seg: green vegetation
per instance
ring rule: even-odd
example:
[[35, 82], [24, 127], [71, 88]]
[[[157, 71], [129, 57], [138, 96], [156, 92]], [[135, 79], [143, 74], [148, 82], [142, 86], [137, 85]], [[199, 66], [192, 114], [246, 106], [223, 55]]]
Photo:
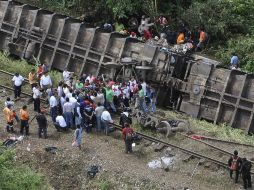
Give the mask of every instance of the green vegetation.
[[15, 163], [15, 155], [13, 151], [7, 150], [1, 153], [0, 156], [0, 189], [9, 190], [38, 190], [38, 189], [42, 190], [46, 190], [50, 189], [50, 187], [43, 177], [43, 176], [34, 172], [29, 168], [21, 165], [17, 166], [17, 163]]
[[253, 48], [254, 38], [253, 34], [254, 30], [254, 23], [252, 22], [254, 18], [254, 1], [238, 0], [221, 0], [217, 1], [211, 0], [177, 0], [172, 1], [162, 0], [100, 0], [97, 1], [89, 0], [84, 1], [80, 0], [20, 0], [25, 3], [30, 3], [40, 7], [76, 17], [90, 17], [89, 21], [93, 24], [98, 25], [105, 22], [117, 22], [121, 23], [123, 18], [127, 21], [131, 16], [139, 17], [143, 14], [149, 15], [153, 20], [161, 14], [165, 15], [170, 21], [170, 28], [177, 31], [180, 24], [185, 23], [190, 30], [194, 30], [194, 28], [201, 25], [205, 26], [206, 30], [211, 38], [210, 43], [210, 47], [207, 52], [222, 61], [222, 64], [229, 65], [231, 53], [235, 52], [240, 57], [240, 65], [243, 70], [252, 73], [254, 72], [254, 61]]
[[[17, 60], [13, 59], [10, 58], [7, 54], [0, 52], [0, 69], [9, 72], [14, 73], [19, 72], [22, 76], [27, 78], [30, 71], [34, 68], [37, 70], [37, 69], [36, 65], [32, 65], [27, 63], [24, 59]], [[62, 76], [60, 72], [52, 70], [49, 74], [50, 75], [54, 85], [55, 86], [57, 85], [58, 81], [62, 80]]]
[[166, 117], [168, 118], [175, 119], [185, 119], [183, 120], [189, 119], [190, 123], [191, 130], [195, 133], [196, 131], [199, 135], [203, 135], [220, 139], [224, 140], [237, 142], [240, 143], [254, 145], [254, 137], [252, 136], [246, 135], [246, 132], [240, 129], [235, 129], [230, 127], [225, 124], [217, 125], [215, 125], [206, 121], [202, 120], [193, 119], [184, 117], [181, 115], [174, 112], [170, 112], [169, 111], [165, 112], [167, 113]]
[[110, 190], [111, 186], [109, 181], [108, 181], [105, 180], [101, 181], [99, 185], [100, 189], [101, 190]]

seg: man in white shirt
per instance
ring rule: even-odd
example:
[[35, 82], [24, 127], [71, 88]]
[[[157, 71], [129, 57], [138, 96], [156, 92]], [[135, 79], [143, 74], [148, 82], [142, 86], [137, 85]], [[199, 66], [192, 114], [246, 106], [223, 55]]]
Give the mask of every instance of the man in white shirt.
[[36, 87], [33, 87], [33, 95], [34, 107], [34, 111], [38, 112], [39, 114], [41, 112], [40, 107], [40, 101], [41, 93], [39, 89], [39, 85], [36, 85]]
[[74, 97], [76, 96], [75, 93], [72, 93], [72, 95], [69, 99], [70, 103], [72, 103], [73, 109], [75, 108], [77, 101], [78, 100]]
[[52, 119], [53, 122], [57, 121], [55, 120], [57, 116], [57, 110], [58, 102], [56, 98], [54, 93], [50, 96], [49, 100], [50, 108], [50, 112]]
[[101, 119], [102, 129], [104, 129], [106, 135], [108, 135], [109, 129], [109, 123], [113, 123], [114, 122], [111, 117], [110, 113], [106, 110], [104, 111], [103, 111], [101, 115]]
[[14, 78], [13, 76], [12, 80], [14, 83], [14, 91], [15, 99], [20, 98], [22, 84], [24, 80], [24, 79], [19, 73], [15, 73]]
[[54, 125], [58, 132], [63, 130], [66, 131], [68, 129], [67, 126], [66, 122], [63, 116], [59, 113], [57, 117], [56, 118], [56, 122], [54, 122]]
[[40, 80], [40, 85], [43, 90], [46, 90], [52, 86], [52, 82], [50, 76], [49, 77], [48, 73], [44, 73], [44, 76], [43, 74]]
[[72, 127], [74, 126], [73, 119], [73, 110], [74, 110], [72, 102], [71, 104], [68, 97], [67, 96], [66, 101], [63, 106], [63, 113], [65, 117], [66, 121], [68, 127]]
[[97, 132], [100, 132], [101, 130], [101, 116], [105, 108], [104, 107], [100, 102], [98, 102], [98, 106], [96, 108], [94, 112], [95, 112], [96, 120], [96, 124]]
[[142, 83], [141, 84], [142, 88], [144, 92], [145, 97], [147, 94], [147, 86], [146, 82], [141, 80]]
[[69, 72], [66, 67], [63, 72], [63, 78], [65, 82], [69, 81], [71, 76], [73, 73], [74, 72]]

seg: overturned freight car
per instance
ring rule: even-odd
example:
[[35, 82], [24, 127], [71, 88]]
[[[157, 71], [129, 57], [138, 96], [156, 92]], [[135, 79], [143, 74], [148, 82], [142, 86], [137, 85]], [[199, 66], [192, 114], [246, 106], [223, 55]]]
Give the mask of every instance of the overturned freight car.
[[93, 28], [82, 22], [64, 15], [58, 14], [32, 6], [14, 1], [0, 0], [0, 49], [11, 53], [21, 58], [31, 59], [33, 57], [38, 58], [40, 62], [45, 64], [54, 69], [62, 70], [66, 67], [78, 75], [91, 73], [95, 75], [104, 74], [125, 78], [134, 74], [150, 81], [158, 86], [159, 92], [158, 104], [178, 110], [197, 118], [209, 120], [215, 123], [228, 123], [231, 127], [244, 129], [249, 132], [254, 132], [253, 110], [254, 102], [253, 85], [254, 76], [241, 72], [218, 67], [218, 62], [201, 56], [185, 54], [168, 49], [165, 51], [158, 46], [144, 43], [136, 39], [125, 36], [119, 33], [109, 33], [99, 28]]

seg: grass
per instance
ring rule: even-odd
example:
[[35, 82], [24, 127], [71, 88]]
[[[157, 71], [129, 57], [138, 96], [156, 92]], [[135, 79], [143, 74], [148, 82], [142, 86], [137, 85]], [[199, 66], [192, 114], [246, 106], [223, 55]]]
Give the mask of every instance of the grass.
[[198, 134], [198, 133], [201, 135], [205, 135], [223, 140], [232, 141], [240, 143], [254, 145], [254, 137], [252, 136], [246, 135], [245, 131], [240, 129], [236, 129], [228, 126], [225, 124], [216, 125], [203, 120], [200, 120], [181, 115], [174, 112], [168, 111], [166, 111], [166, 117], [168, 118], [184, 120], [189, 120], [190, 124], [191, 130]]
[[27, 190], [38, 190], [36, 189], [45, 190], [51, 189], [51, 188], [48, 183], [43, 176], [33, 171], [28, 167], [23, 165], [19, 165], [15, 164], [15, 154], [13, 151], [7, 150], [0, 155], [0, 182], [1, 186], [0, 189], [11, 190], [20, 190], [18, 189]]
[[[8, 72], [13, 73], [19, 72], [22, 76], [28, 78], [28, 76], [29, 72], [33, 69], [36, 69], [37, 71], [37, 66], [35, 65], [29, 64], [26, 60], [22, 59], [18, 60], [11, 58], [6, 53], [0, 52], [0, 69]], [[53, 70], [52, 69], [49, 73], [49, 76], [50, 74], [54, 86], [58, 86], [57, 85], [60, 80], [62, 80], [62, 75], [60, 72]]]

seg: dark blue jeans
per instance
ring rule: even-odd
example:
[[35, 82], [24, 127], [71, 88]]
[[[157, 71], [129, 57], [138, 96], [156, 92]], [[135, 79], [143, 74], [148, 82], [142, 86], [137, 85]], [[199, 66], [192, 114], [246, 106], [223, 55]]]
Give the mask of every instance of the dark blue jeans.
[[57, 106], [54, 107], [51, 107], [50, 112], [51, 118], [52, 116], [52, 120], [54, 123], [57, 116], [57, 109], [58, 111]]
[[64, 114], [67, 126], [69, 127], [73, 127], [74, 125], [73, 120], [73, 116], [72, 112], [65, 112]]

